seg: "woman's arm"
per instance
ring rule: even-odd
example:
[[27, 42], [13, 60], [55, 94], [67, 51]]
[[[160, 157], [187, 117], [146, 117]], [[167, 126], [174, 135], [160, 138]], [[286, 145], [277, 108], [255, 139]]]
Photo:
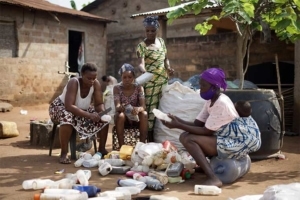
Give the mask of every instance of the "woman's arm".
[[137, 86], [139, 87], [138, 89], [138, 93], [139, 105], [141, 106], [137, 107], [134, 108], [135, 112], [134, 114], [139, 114], [137, 113], [142, 112], [146, 110], [145, 98], [144, 91], [143, 87], [141, 86]]
[[74, 77], [72, 80], [71, 78], [67, 85], [67, 91], [65, 97], [65, 107], [66, 111], [68, 111], [75, 115], [75, 116], [79, 116], [89, 118], [91, 117], [89, 113], [79, 108], [75, 105], [78, 88], [78, 84], [77, 79], [76, 81]]
[[97, 113], [98, 111], [98, 113], [105, 110], [103, 99], [103, 95], [101, 85], [98, 80], [95, 80], [94, 85], [94, 92], [93, 96], [94, 98], [94, 106]]
[[120, 97], [119, 92], [120, 94], [119, 88], [118, 86], [114, 86], [113, 91], [114, 99], [115, 111], [118, 112], [123, 112], [125, 111], [124, 107], [121, 103], [120, 101]]
[[141, 72], [144, 73], [146, 72], [145, 65], [145, 61], [143, 57], [140, 57], [139, 52], [137, 52], [138, 58], [138, 63], [139, 63], [138, 67]]

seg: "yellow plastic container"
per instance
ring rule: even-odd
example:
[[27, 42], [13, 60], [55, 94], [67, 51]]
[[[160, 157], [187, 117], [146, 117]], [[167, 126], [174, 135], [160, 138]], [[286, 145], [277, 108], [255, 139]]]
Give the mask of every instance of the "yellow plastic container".
[[132, 153], [134, 149], [134, 147], [132, 146], [126, 145], [122, 145], [120, 151], [119, 150], [120, 159], [126, 160], [130, 160], [131, 158]]

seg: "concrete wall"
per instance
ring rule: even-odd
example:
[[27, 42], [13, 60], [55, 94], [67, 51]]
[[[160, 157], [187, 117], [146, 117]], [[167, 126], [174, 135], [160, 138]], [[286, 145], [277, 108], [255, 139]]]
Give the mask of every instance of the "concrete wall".
[[300, 84], [300, 56], [299, 58], [300, 52], [300, 41], [297, 41], [295, 45], [295, 69], [294, 92], [294, 104], [293, 123], [293, 131], [297, 133], [300, 133], [300, 122], [299, 124], [300, 116], [300, 87], [298, 87]]
[[[221, 34], [202, 36], [198, 36], [174, 38], [167, 38], [167, 44], [168, 56], [171, 65], [176, 71], [174, 76], [185, 81], [190, 77], [202, 71], [208, 67], [215, 65], [218, 65], [226, 71], [227, 78], [232, 79], [236, 79], [237, 76], [235, 64], [236, 58], [236, 33], [223, 33]], [[118, 69], [122, 66], [123, 63], [127, 62], [137, 66], [137, 57], [135, 52], [137, 44], [144, 38], [108, 41], [107, 69], [107, 73], [115, 76], [120, 79], [117, 74]], [[254, 38], [254, 42], [251, 48], [250, 65], [271, 61], [274, 61], [274, 54], [277, 53], [280, 61], [294, 61], [294, 45], [279, 41], [275, 36], [271, 44], [261, 44], [258, 36]]]
[[68, 61], [68, 34], [69, 30], [84, 32], [85, 36], [85, 56], [87, 62], [95, 62], [99, 68], [99, 77], [105, 73], [106, 67], [106, 35], [104, 23], [90, 20], [86, 20], [73, 16], [58, 14], [59, 23], [49, 13], [40, 11], [31, 11], [19, 7], [4, 5], [0, 5], [0, 20], [9, 20], [15, 22], [16, 28], [18, 47], [17, 58], [8, 57], [0, 58], [0, 72], [1, 76], [0, 83], [0, 100], [8, 101], [16, 106], [25, 105], [32, 105], [36, 104], [47, 103], [60, 94], [67, 80], [65, 75], [58, 74], [58, 71], [65, 71], [65, 62]]

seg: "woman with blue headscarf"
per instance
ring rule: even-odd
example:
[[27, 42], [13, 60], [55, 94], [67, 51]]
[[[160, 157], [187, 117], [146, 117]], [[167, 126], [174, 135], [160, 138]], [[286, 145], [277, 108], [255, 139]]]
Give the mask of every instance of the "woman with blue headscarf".
[[234, 158], [238, 159], [243, 157], [250, 153], [258, 150], [261, 144], [260, 133], [258, 126], [252, 117], [240, 117], [233, 103], [228, 96], [222, 93], [221, 90], [226, 90], [227, 86], [225, 79], [225, 74], [223, 70], [219, 68], [211, 68], [204, 71], [200, 76], [200, 97], [207, 100], [202, 110], [193, 122], [188, 122], [170, 114], [169, 117], [173, 120], [169, 122], [162, 121], [164, 125], [170, 128], [176, 128], [184, 130], [185, 132], [181, 134], [179, 140], [195, 160], [196, 162], [209, 178], [200, 184], [207, 185], [213, 185], [221, 187], [222, 183], [214, 173], [206, 159], [207, 156], [216, 156], [220, 158]]
[[167, 84], [168, 80], [168, 76], [173, 74], [174, 70], [170, 66], [169, 61], [167, 58], [167, 49], [164, 42], [162, 38], [157, 37], [157, 34], [159, 26], [158, 17], [156, 16], [149, 16], [144, 19], [143, 24], [145, 28], [146, 38], [142, 42], [138, 44], [137, 49], [137, 56], [139, 60], [139, 68], [142, 73], [149, 72], [155, 76], [151, 80], [144, 85], [145, 94], [146, 102], [146, 107], [148, 114], [148, 130], [149, 128], [148, 137], [148, 141], [153, 143], [154, 139], [153, 134], [153, 130], [155, 122], [155, 117], [152, 111], [154, 108], [158, 108], [162, 92], [162, 88]]
[[147, 125], [148, 116], [146, 111], [144, 91], [143, 87], [135, 83], [135, 74], [134, 67], [131, 65], [126, 63], [120, 68], [119, 72], [122, 80], [121, 84], [114, 86], [113, 91], [114, 97], [115, 111], [116, 109], [115, 118], [116, 131], [120, 148], [124, 143], [124, 125], [135, 125], [139, 127], [140, 137], [140, 142], [145, 142], [146, 140], [148, 130]]

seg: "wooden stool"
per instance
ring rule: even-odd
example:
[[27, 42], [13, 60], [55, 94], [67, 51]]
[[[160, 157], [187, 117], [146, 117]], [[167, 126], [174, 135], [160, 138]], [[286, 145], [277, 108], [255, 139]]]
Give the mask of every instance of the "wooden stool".
[[[77, 133], [75, 128], [73, 128], [69, 143], [71, 154], [71, 158], [72, 160], [76, 160], [76, 137]], [[51, 136], [50, 141], [49, 156], [53, 155], [52, 154], [53, 145], [56, 132], [56, 129], [59, 124], [57, 123], [53, 123], [52, 133]], [[94, 146], [94, 149], [96, 153], [97, 151], [97, 145], [96, 140], [97, 138], [93, 137], [95, 138], [92, 138]]]

